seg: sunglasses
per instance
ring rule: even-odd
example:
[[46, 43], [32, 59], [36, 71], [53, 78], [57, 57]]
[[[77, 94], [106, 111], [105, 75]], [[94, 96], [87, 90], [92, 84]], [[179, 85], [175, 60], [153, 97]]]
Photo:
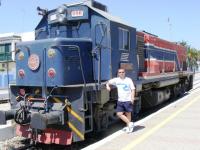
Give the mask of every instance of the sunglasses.
[[124, 72], [117, 72], [120, 73], [126, 73]]

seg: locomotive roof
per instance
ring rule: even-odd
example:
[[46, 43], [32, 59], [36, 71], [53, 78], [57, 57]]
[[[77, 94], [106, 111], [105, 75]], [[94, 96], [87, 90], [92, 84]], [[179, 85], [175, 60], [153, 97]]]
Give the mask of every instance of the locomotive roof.
[[84, 2], [76, 3], [67, 4], [63, 4], [67, 6], [83, 5], [87, 6], [91, 9], [104, 17], [109, 20], [114, 22], [122, 24], [127, 26], [132, 27], [132, 26], [120, 18], [112, 15], [109, 13], [96, 8], [92, 6], [93, 5], [89, 2], [88, 1]]

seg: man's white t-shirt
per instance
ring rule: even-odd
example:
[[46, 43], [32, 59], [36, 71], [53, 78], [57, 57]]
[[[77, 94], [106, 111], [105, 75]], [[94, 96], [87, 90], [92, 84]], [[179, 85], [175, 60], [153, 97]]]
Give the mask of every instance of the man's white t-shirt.
[[109, 84], [114, 85], [117, 87], [118, 93], [118, 101], [123, 102], [129, 101], [133, 100], [131, 98], [131, 91], [135, 89], [135, 87], [133, 83], [132, 79], [131, 79], [127, 77], [126, 77], [123, 79], [122, 79], [118, 77], [116, 78], [114, 78], [108, 81]]

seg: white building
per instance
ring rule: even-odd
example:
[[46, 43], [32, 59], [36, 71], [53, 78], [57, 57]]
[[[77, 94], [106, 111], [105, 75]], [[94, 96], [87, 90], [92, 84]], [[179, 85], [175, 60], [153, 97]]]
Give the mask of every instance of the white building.
[[[10, 83], [15, 82], [16, 78], [16, 74], [15, 57], [16, 42], [27, 41], [31, 41], [35, 39], [35, 33], [33, 32], [26, 32], [24, 33], [10, 33], [0, 34], [0, 89], [4, 89], [8, 87], [8, 83]], [[9, 77], [8, 75], [9, 73]]]

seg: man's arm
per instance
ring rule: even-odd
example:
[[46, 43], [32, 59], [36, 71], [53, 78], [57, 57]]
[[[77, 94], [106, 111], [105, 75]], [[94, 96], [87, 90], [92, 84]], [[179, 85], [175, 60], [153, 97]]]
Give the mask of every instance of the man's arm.
[[108, 81], [106, 84], [106, 89], [109, 91], [111, 91], [111, 89], [110, 85], [115, 85], [115, 80], [117, 79], [114, 78], [109, 80]]
[[131, 91], [131, 96], [132, 104], [134, 104], [135, 96], [135, 89], [134, 89], [132, 90]]
[[135, 98], [135, 94], [136, 88], [131, 78], [130, 81], [130, 85], [131, 91], [131, 95], [132, 105], [134, 102]]
[[107, 82], [106, 85], [106, 89], [109, 91], [111, 91], [111, 88], [109, 82]]

